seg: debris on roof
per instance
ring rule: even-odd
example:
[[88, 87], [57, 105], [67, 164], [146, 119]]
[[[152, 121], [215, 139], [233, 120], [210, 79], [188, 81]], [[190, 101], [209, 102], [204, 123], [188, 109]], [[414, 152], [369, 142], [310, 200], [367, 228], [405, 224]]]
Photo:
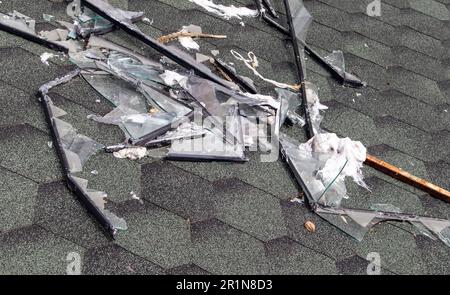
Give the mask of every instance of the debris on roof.
[[236, 7], [233, 5], [229, 6], [219, 5], [221, 4], [216, 4], [211, 0], [188, 0], [202, 7], [208, 11], [226, 19], [236, 18], [241, 19], [244, 17], [254, 17], [258, 16], [258, 11], [249, 9], [245, 7]]
[[195, 42], [193, 38], [204, 38], [221, 39], [225, 39], [228, 37], [225, 35], [219, 35], [209, 34], [203, 33], [201, 27], [194, 25], [188, 25], [190, 26], [185, 26], [178, 32], [162, 36], [157, 39], [157, 41], [164, 44], [171, 42], [170, 41], [178, 39], [181, 45], [188, 50], [193, 50], [200, 51], [200, 45], [196, 42]]
[[[355, 183], [369, 190], [362, 173], [363, 164], [373, 160], [362, 143], [348, 138], [342, 138], [321, 128], [322, 112], [328, 108], [320, 103], [318, 88], [307, 79], [305, 62], [307, 53], [324, 66], [347, 86], [362, 87], [366, 84], [347, 70], [342, 51], [335, 51], [323, 58], [305, 43], [312, 17], [301, 0], [284, 0], [288, 23], [286, 27], [277, 22], [278, 15], [270, 0], [256, 0], [257, 10], [241, 7], [219, 5], [209, 0], [189, 0], [208, 11], [226, 19], [261, 16], [263, 20], [289, 37], [294, 54], [298, 80], [296, 86], [266, 78], [259, 72], [260, 62], [252, 51], [245, 57], [235, 50], [230, 51], [231, 55], [246, 66], [258, 78], [274, 86], [278, 97], [262, 94], [251, 78], [240, 75], [235, 68], [218, 56], [218, 50], [211, 50], [212, 57], [200, 53], [200, 45], [193, 39], [206, 38], [225, 39], [224, 35], [204, 34], [199, 26], [183, 26], [181, 31], [155, 39], [141, 31], [137, 23], [141, 21], [149, 22], [144, 13], [121, 10], [102, 0], [82, 0], [79, 8], [75, 2], [69, 5], [68, 14], [73, 19], [73, 23], [56, 20], [54, 16], [44, 15], [44, 20], [58, 23], [61, 27], [51, 31], [36, 32], [34, 20], [16, 11], [8, 15], [0, 14], [0, 29], [22, 37], [68, 55], [77, 70], [40, 87], [39, 93], [53, 137], [54, 146], [60, 157], [68, 186], [113, 237], [120, 230], [127, 229], [126, 221], [108, 210], [105, 192], [88, 188], [88, 180], [79, 177], [85, 163], [93, 154], [101, 152], [113, 153], [115, 158], [137, 160], [151, 155], [153, 150], [166, 146], [165, 158], [174, 160], [247, 162], [248, 151], [271, 152], [275, 151], [283, 156], [301, 188], [305, 197], [302, 202], [318, 215], [357, 240], [361, 240], [371, 227], [382, 221], [399, 221], [411, 223], [427, 236], [438, 238], [450, 247], [450, 221], [405, 213], [390, 204], [369, 204], [371, 209], [346, 208], [344, 200], [348, 198], [345, 179], [350, 176]], [[49, 94], [50, 90], [63, 84], [70, 84], [75, 77], [81, 77], [114, 108], [104, 115], [92, 114], [86, 118], [100, 123], [118, 126], [123, 133], [124, 141], [107, 147], [78, 132], [70, 123], [62, 120], [68, 114], [53, 102]], [[162, 58], [158, 61], [107, 40], [99, 36], [117, 29], [121, 30], [155, 50]], [[282, 132], [282, 125], [294, 124], [306, 128], [308, 141], [301, 143]], [[397, 173], [433, 191], [438, 193], [440, 189], [408, 175]], [[177, 39], [186, 50], [197, 51], [195, 60], [189, 53], [166, 44]], [[41, 59], [46, 65], [55, 53], [43, 53]], [[303, 225], [309, 232], [316, 232], [315, 223], [308, 222]], [[216, 67], [211, 69], [204, 62], [208, 60]], [[139, 199], [134, 192], [130, 192], [132, 199]], [[443, 195], [449, 193], [441, 189]]]

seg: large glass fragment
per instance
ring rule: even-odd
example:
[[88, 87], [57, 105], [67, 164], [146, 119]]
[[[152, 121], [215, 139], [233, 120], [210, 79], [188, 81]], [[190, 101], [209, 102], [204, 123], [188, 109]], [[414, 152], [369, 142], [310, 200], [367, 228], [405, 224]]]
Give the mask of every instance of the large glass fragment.
[[124, 53], [112, 51], [109, 54], [107, 64], [100, 60], [96, 56], [88, 55], [88, 50], [79, 54], [84, 58], [83, 64], [90, 63], [85, 60], [93, 60], [89, 69], [85, 69], [83, 76], [90, 84], [94, 88], [115, 106], [114, 110], [102, 117], [92, 115], [88, 117], [101, 123], [118, 125], [125, 133], [126, 138], [132, 143], [138, 145], [145, 145], [149, 141], [176, 127], [176, 123], [192, 113], [191, 108], [164, 93], [163, 86], [164, 82], [161, 78], [161, 70], [150, 65], [145, 65], [138, 59]]
[[303, 127], [305, 123], [304, 119], [299, 115], [297, 114], [296, 110], [300, 107], [301, 103], [298, 93], [295, 93], [286, 89], [277, 88], [275, 89], [278, 94], [278, 99], [280, 102], [280, 110], [279, 123], [281, 127], [288, 118], [292, 123], [297, 124]]
[[130, 78], [145, 81], [151, 81], [163, 84], [163, 80], [160, 78], [161, 72], [159, 69], [156, 69], [152, 66], [145, 65], [140, 61], [128, 55], [122, 53], [116, 52], [111, 52], [108, 58], [108, 66], [116, 73], [125, 75]]
[[145, 97], [128, 83], [107, 73], [101, 74], [94, 74], [84, 73], [83, 77], [90, 85], [115, 106], [119, 106], [122, 105], [134, 110], [139, 113], [144, 113], [148, 111], [146, 102], [145, 101]]
[[127, 48], [123, 47], [119, 45], [97, 36], [90, 36], [88, 43], [88, 47], [92, 48], [96, 48], [105, 49], [124, 54], [140, 61], [143, 65], [150, 66], [154, 68], [162, 69], [162, 65], [158, 62], [147, 58]]
[[271, 111], [278, 110], [280, 104], [270, 96], [255, 94], [245, 93], [234, 91], [213, 82], [206, 80], [194, 75], [190, 75], [187, 80], [184, 86], [185, 90], [190, 93], [190, 95], [200, 103], [212, 114], [216, 113], [218, 104], [226, 102], [229, 99], [233, 99], [239, 103], [265, 110], [269, 112]]
[[62, 120], [61, 117], [67, 114], [64, 110], [55, 106], [48, 94], [52, 88], [68, 82], [75, 77], [80, 74], [80, 70], [75, 70], [67, 75], [56, 79], [40, 87], [39, 92], [43, 106], [54, 137], [55, 146], [61, 159], [69, 188], [84, 202], [87, 207], [105, 228], [114, 236], [118, 230], [123, 230], [127, 228], [125, 220], [116, 216], [116, 215], [105, 208], [106, 198], [106, 193], [94, 190], [88, 188], [88, 181], [75, 176], [74, 173], [82, 172], [84, 163], [94, 154], [105, 147], [92, 139], [84, 135], [78, 133], [72, 125]]
[[[205, 132], [204, 136], [191, 139], [182, 139], [174, 141], [167, 155], [168, 159], [181, 160], [197, 160], [202, 161], [206, 160], [229, 161], [239, 161], [237, 162], [247, 161], [245, 154], [244, 139], [242, 131], [242, 126], [237, 105], [223, 105], [224, 111], [224, 117], [219, 120], [212, 120], [213, 117], [206, 117], [202, 126]], [[219, 124], [216, 122], [222, 122]]]
[[303, 0], [287, 0], [290, 11], [292, 17], [293, 29], [295, 33], [296, 38], [304, 45], [306, 40], [306, 38], [308, 31], [313, 19], [309, 12], [304, 5]]
[[131, 16], [128, 14], [104, 1], [98, 0], [82, 0], [82, 4], [92, 10], [104, 17], [129, 34], [133, 36], [159, 52], [170, 59], [176, 62], [180, 65], [188, 69], [196, 72], [196, 74], [229, 88], [236, 87], [211, 72], [211, 70], [202, 64], [195, 61], [193, 58], [186, 54], [184, 54], [179, 50], [161, 44], [153, 38], [143, 33], [136, 25], [132, 24]]
[[68, 41], [53, 41], [37, 35], [35, 29], [35, 20], [16, 11], [8, 15], [0, 12], [0, 30], [3, 30], [12, 34], [20, 36], [26, 39], [31, 41], [48, 47], [55, 50], [63, 52], [68, 52], [77, 49], [75, 45]]

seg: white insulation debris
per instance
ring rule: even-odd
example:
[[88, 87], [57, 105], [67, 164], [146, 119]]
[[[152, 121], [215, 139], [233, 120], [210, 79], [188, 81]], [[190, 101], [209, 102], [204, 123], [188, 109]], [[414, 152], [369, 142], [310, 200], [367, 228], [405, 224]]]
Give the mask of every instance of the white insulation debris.
[[228, 20], [234, 18], [242, 19], [242, 17], [257, 17], [259, 14], [257, 10], [252, 10], [248, 8], [244, 7], [235, 7], [234, 5], [228, 6], [217, 4], [210, 0], [188, 0], [202, 7], [209, 12], [213, 13]]
[[124, 149], [113, 153], [113, 155], [117, 158], [124, 159], [137, 160], [145, 157], [147, 153], [147, 149], [144, 147], [132, 147]]
[[57, 56], [58, 55], [56, 55], [52, 53], [44, 52], [46, 53], [43, 53], [40, 57], [41, 61], [48, 66], [49, 66], [49, 64], [48, 60]]
[[[353, 141], [349, 138], [339, 138], [335, 133], [321, 133], [316, 135], [307, 142], [300, 145], [299, 148], [306, 151], [312, 152], [313, 156], [317, 158], [321, 164], [318, 174], [325, 184], [333, 181], [338, 174], [340, 179], [343, 179], [348, 176], [353, 178], [356, 183], [361, 186], [368, 189], [367, 185], [363, 182], [363, 175], [361, 169], [366, 158], [366, 149], [362, 143], [358, 141]], [[341, 170], [343, 171], [339, 174]]]

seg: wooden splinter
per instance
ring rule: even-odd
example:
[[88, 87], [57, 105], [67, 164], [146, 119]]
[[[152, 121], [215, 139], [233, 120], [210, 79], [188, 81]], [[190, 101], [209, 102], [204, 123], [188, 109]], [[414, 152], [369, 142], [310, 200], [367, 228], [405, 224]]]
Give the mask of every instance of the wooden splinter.
[[424, 191], [428, 192], [429, 194], [449, 203], [450, 203], [450, 192], [444, 189], [425, 180], [415, 176], [397, 167], [386, 162], [371, 155], [367, 155], [365, 163], [366, 164], [390, 176]]

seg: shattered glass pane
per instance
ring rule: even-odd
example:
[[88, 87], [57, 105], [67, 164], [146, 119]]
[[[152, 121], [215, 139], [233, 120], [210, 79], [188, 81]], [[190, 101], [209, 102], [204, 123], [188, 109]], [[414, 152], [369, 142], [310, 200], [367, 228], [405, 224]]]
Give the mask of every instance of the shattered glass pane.
[[438, 236], [438, 238], [448, 246], [450, 247], [450, 221], [448, 220], [440, 220], [431, 218], [421, 217], [423, 218], [419, 218], [419, 221], [427, 228], [431, 231]]
[[[359, 241], [362, 241], [365, 235], [370, 228], [366, 226], [363, 226], [359, 223], [354, 220], [346, 214], [341, 214], [329, 213], [325, 211], [315, 211], [319, 216], [326, 220], [330, 223], [346, 233], [354, 238]], [[367, 218], [363, 221], [367, 221], [369, 218]]]
[[96, 14], [91, 10], [85, 7], [82, 14], [78, 16], [79, 24], [78, 32], [81, 36], [85, 37], [93, 33], [100, 34], [106, 33], [113, 29], [113, 24], [107, 20]]
[[124, 219], [118, 217], [111, 212], [105, 209], [106, 199], [106, 193], [94, 190], [88, 189], [88, 181], [79, 177], [75, 177], [73, 173], [78, 173], [83, 171], [83, 166], [90, 157], [105, 146], [84, 135], [78, 134], [75, 128], [70, 124], [58, 118], [67, 115], [65, 111], [54, 105], [51, 99], [47, 94], [53, 87], [66, 83], [81, 73], [78, 69], [62, 77], [56, 79], [40, 87], [39, 92], [41, 97], [41, 101], [45, 107], [48, 118], [51, 123], [50, 126], [55, 139], [59, 143], [56, 147], [59, 151], [62, 163], [66, 172], [68, 187], [72, 190], [84, 201], [86, 205], [109, 231], [113, 235], [120, 229], [128, 229]]
[[139, 113], [143, 113], [147, 112], [147, 105], [145, 101], [145, 97], [137, 91], [126, 82], [111, 75], [107, 74], [102, 74], [98, 75], [94, 74], [83, 74], [83, 78], [96, 90], [104, 97], [114, 105], [117, 106], [121, 105], [134, 110]]
[[[240, 161], [246, 161], [245, 153], [244, 140], [241, 122], [236, 105], [225, 105], [226, 110], [224, 126], [217, 126], [217, 121], [212, 121], [210, 116], [203, 121], [203, 129], [206, 131], [204, 137], [189, 139], [175, 140], [169, 150], [167, 157], [171, 159], [194, 160], [217, 160]], [[225, 133], [221, 131], [225, 128]]]
[[142, 91], [151, 105], [160, 110], [169, 113], [174, 113], [179, 118], [188, 115], [192, 110], [189, 108], [171, 98], [155, 89], [142, 83], [141, 87]]
[[149, 59], [127, 48], [123, 47], [119, 45], [97, 36], [91, 36], [88, 43], [88, 47], [92, 48], [96, 48], [107, 49], [116, 52], [121, 53], [127, 56], [132, 57], [137, 60], [139, 60], [141, 64], [152, 67], [156, 69], [162, 69], [162, 65], [158, 62]]
[[125, 12], [112, 6], [108, 3], [100, 0], [84, 0], [84, 4], [93, 10], [97, 11], [103, 15], [109, 20], [115, 23], [118, 27], [126, 29], [131, 34], [138, 39], [180, 65], [188, 69], [196, 72], [196, 73], [230, 89], [237, 89], [237, 86], [223, 79], [212, 73], [210, 69], [204, 65], [195, 61], [190, 55], [176, 48], [161, 44], [156, 40], [142, 32], [137, 26], [132, 24], [130, 13]]
[[139, 139], [158, 130], [163, 127], [170, 125], [177, 118], [175, 113], [157, 113], [155, 114], [140, 114], [125, 116], [121, 117], [121, 122], [127, 131], [133, 139]]
[[155, 67], [144, 65], [138, 60], [122, 53], [116, 52], [111, 52], [108, 60], [108, 64], [111, 68], [111, 69], [117, 73], [122, 73], [132, 78], [140, 80], [144, 80], [156, 82], [162, 84], [164, 83], [160, 76], [161, 74], [160, 70], [153, 68]]

